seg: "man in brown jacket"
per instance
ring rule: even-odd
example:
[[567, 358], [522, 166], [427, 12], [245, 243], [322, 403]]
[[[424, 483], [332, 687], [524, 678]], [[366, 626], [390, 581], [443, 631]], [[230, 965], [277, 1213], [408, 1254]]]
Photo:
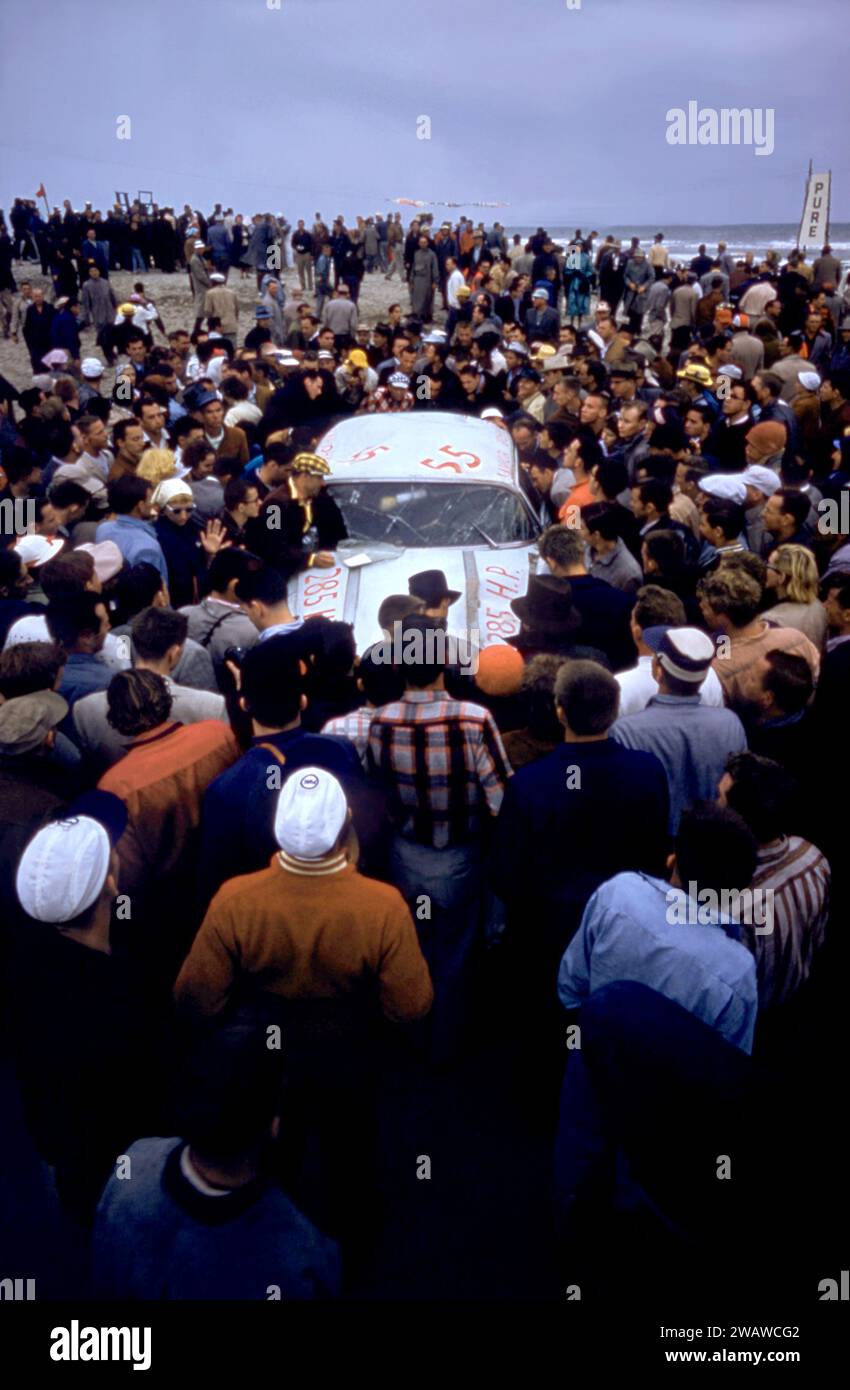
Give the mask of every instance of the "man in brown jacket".
[[115, 453], [114, 460], [109, 472], [108, 481], [112, 481], [127, 474], [136, 474], [139, 462], [147, 446], [143, 427], [137, 419], [132, 416], [118, 421], [113, 428], [112, 440]]
[[247, 438], [244, 431], [237, 426], [229, 427], [224, 426], [224, 405], [216, 394], [209, 392], [199, 398], [196, 411], [203, 425], [207, 442], [216, 456], [237, 460], [242, 468], [249, 462], [249, 452]]
[[[282, 786], [275, 817], [275, 837], [280, 848], [268, 868], [227, 881], [216, 894], [177, 979], [175, 994], [180, 1011], [200, 1023], [236, 1002], [277, 1021], [267, 1028], [267, 1047], [282, 1047], [288, 1073], [287, 1181], [312, 1184], [320, 1227], [340, 1238], [347, 1253], [370, 1242], [374, 1234], [377, 1122], [375, 1087], [381, 1064], [371, 1045], [382, 1015], [395, 1023], [421, 1019], [432, 1008], [433, 988], [410, 913], [398, 889], [361, 875], [347, 853], [350, 813], [340, 782], [324, 768], [306, 766], [293, 772]], [[316, 1193], [316, 1172], [323, 1178]]]
[[215, 895], [174, 988], [179, 1007], [192, 1017], [218, 1015], [252, 979], [260, 992], [286, 1000], [358, 1001], [358, 997], [374, 995], [385, 1017], [398, 1022], [413, 1021], [427, 1015], [433, 999], [432, 984], [409, 910], [397, 888], [361, 875], [346, 851], [351, 816], [341, 784], [328, 770], [307, 766], [292, 774], [282, 787], [275, 816], [275, 837], [280, 848], [268, 868], [227, 881]]

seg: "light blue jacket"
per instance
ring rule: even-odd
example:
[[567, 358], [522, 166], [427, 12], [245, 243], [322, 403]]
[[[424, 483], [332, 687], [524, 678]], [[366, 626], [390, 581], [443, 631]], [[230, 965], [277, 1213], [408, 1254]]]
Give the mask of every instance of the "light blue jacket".
[[119, 516], [111, 520], [102, 522], [97, 526], [96, 541], [112, 540], [119, 548], [127, 565], [133, 565], [144, 562], [152, 564], [158, 569], [167, 584], [168, 574], [165, 558], [153, 525], [145, 520], [130, 516]]
[[642, 711], [619, 719], [611, 729], [611, 736], [627, 747], [654, 753], [665, 767], [670, 791], [670, 834], [676, 835], [682, 811], [698, 800], [714, 801], [729, 754], [747, 751], [747, 740], [743, 725], [737, 715], [729, 709], [703, 705], [697, 692], [692, 696], [654, 695]]
[[577, 1008], [593, 991], [618, 980], [642, 983], [686, 1009], [742, 1050], [751, 1053], [758, 1005], [755, 960], [751, 952], [724, 930], [719, 913], [710, 914], [700, 905], [700, 918], [710, 915], [714, 919], [706, 925], [692, 925], [676, 920], [669, 904], [673, 891], [668, 883], [641, 873], [625, 872], [607, 881], [590, 897], [578, 931], [563, 955], [558, 976], [558, 996], [565, 1009]]

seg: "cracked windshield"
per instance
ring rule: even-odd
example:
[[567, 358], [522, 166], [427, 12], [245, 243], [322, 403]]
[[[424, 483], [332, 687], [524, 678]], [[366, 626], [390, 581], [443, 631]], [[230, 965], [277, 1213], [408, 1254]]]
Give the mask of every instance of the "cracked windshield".
[[504, 488], [486, 485], [393, 483], [373, 482], [330, 485], [329, 490], [342, 510], [350, 539], [365, 542], [382, 542], [402, 546], [437, 546], [506, 545], [533, 541], [537, 533], [536, 524], [517, 495]]

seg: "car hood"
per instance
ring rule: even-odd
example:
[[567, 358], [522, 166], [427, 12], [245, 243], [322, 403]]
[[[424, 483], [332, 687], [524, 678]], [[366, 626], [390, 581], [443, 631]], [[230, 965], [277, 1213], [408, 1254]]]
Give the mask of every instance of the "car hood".
[[[410, 577], [424, 570], [441, 569], [445, 574], [449, 589], [461, 591], [461, 598], [449, 609], [448, 632], [481, 646], [502, 642], [519, 632], [519, 622], [509, 603], [526, 592], [530, 570], [538, 558], [534, 544], [494, 550], [486, 547], [418, 548], [401, 549], [381, 544], [348, 542], [335, 552], [333, 568], [306, 570], [291, 580], [289, 600], [292, 611], [305, 619], [316, 615], [353, 624], [359, 653], [382, 637], [377, 618], [381, 601], [393, 594], [408, 594]], [[370, 562], [353, 566], [345, 562], [365, 554]]]

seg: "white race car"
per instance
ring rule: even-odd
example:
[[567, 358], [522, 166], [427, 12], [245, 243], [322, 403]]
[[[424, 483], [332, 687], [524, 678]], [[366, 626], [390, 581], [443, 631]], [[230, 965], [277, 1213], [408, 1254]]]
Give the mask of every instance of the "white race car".
[[515, 635], [520, 627], [509, 601], [526, 593], [530, 573], [536, 571], [539, 524], [519, 484], [517, 455], [509, 434], [486, 420], [455, 414], [414, 412], [352, 417], [335, 425], [316, 446], [333, 473], [326, 486], [343, 513], [349, 536], [336, 550], [334, 568], [304, 570], [291, 581], [289, 599], [292, 611], [305, 618], [317, 615], [353, 623], [359, 652], [382, 637], [377, 618], [381, 601], [392, 594], [407, 594], [409, 577], [423, 570], [443, 569], [449, 586], [463, 594], [450, 610], [448, 631], [482, 647]]

